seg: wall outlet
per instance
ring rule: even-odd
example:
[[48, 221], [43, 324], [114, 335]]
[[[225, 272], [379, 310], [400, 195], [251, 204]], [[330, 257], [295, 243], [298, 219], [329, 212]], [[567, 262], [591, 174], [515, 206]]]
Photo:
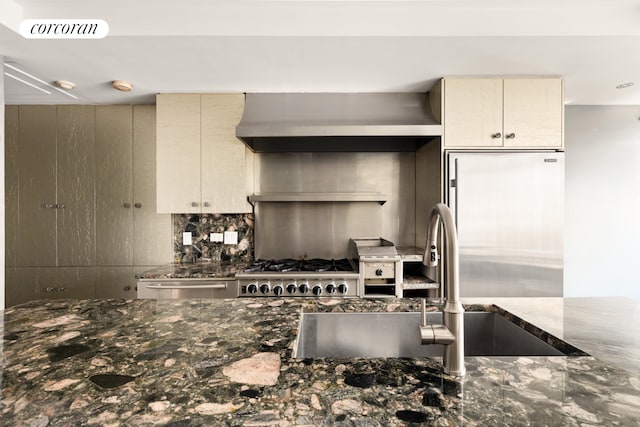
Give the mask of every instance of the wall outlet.
[[192, 233], [190, 232], [183, 232], [183, 245], [188, 246], [188, 245], [192, 245]]
[[222, 243], [224, 240], [224, 234], [222, 233], [210, 233], [210, 241], [213, 242], [218, 243]]
[[238, 232], [236, 231], [225, 231], [224, 234], [224, 243], [226, 244], [230, 244], [234, 245], [238, 244]]

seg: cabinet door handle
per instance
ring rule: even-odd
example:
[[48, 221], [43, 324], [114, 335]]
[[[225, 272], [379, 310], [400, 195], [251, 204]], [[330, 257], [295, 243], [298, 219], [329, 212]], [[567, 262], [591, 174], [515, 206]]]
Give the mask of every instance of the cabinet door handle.
[[196, 202], [192, 202], [191, 205], [193, 207], [197, 207], [198, 205], [198, 203]]
[[208, 202], [204, 202], [204, 206], [207, 207], [211, 206], [210, 205], [210, 203]]
[[123, 205], [124, 208], [130, 208], [131, 206], [131, 204], [127, 202], [126, 201]]
[[510, 133], [505, 136], [508, 139], [514, 139], [516, 137], [515, 133]]
[[135, 203], [134, 206], [136, 208], [141, 208], [142, 206], [142, 204], [140, 203]]
[[44, 203], [44, 207], [47, 209], [51, 209], [55, 207], [55, 205], [50, 203], [46, 203], [45, 205]]
[[495, 139], [501, 138], [502, 136], [502, 135], [499, 131], [498, 133], [492, 134], [492, 136], [491, 137]]
[[52, 286], [48, 286], [45, 290], [49, 293], [55, 290], [56, 290], [56, 288]]

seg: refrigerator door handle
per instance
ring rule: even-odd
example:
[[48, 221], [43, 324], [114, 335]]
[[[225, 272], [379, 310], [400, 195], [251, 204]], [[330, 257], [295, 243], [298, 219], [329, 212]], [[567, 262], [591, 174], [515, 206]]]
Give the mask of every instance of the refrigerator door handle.
[[[456, 226], [458, 225], [458, 194], [459, 190], [458, 163], [459, 158], [454, 158], [453, 167], [453, 177], [450, 178], [449, 186], [450, 190], [450, 208], [452, 209]], [[454, 203], [451, 205], [451, 201]]]

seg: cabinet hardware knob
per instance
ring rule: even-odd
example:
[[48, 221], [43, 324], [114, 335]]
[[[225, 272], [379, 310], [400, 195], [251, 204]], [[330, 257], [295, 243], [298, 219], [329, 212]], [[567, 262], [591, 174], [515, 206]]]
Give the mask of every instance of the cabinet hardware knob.
[[56, 289], [55, 287], [51, 286], [47, 287], [46, 290], [45, 288], [46, 292], [51, 292]]
[[210, 205], [210, 203], [208, 202], [204, 202], [204, 206], [207, 207], [211, 206]]
[[126, 201], [123, 205], [124, 208], [130, 208], [131, 206], [131, 204], [127, 202]]
[[510, 133], [506, 135], [506, 138], [510, 139], [514, 139], [516, 137], [515, 133]]
[[198, 205], [198, 203], [196, 202], [192, 202], [191, 205], [193, 207], [197, 207]]
[[63, 204], [57, 204], [54, 206], [58, 209], [64, 209], [65, 207], [65, 205]]
[[134, 206], [136, 208], [141, 208], [142, 206], [142, 204], [140, 203], [135, 203]]
[[499, 131], [498, 133], [492, 134], [492, 138], [497, 139], [502, 137], [502, 135]]
[[54, 208], [55, 205], [53, 204], [48, 203], [44, 204], [44, 206], [45, 208], [50, 209]]
[[65, 290], [65, 287], [59, 287], [55, 290], [57, 290], [57, 292], [65, 292], [66, 288]]
[[128, 292], [129, 291], [131, 290], [131, 286], [125, 286], [124, 285], [123, 290]]

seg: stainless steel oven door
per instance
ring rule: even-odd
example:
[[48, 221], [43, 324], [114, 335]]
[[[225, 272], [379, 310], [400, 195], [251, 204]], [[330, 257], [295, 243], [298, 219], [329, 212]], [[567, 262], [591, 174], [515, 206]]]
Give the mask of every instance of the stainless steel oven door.
[[162, 279], [158, 280], [148, 279], [139, 280], [137, 286], [137, 297], [141, 299], [173, 299], [196, 298], [234, 298], [238, 297], [238, 285], [236, 279], [227, 278], [223, 279]]

